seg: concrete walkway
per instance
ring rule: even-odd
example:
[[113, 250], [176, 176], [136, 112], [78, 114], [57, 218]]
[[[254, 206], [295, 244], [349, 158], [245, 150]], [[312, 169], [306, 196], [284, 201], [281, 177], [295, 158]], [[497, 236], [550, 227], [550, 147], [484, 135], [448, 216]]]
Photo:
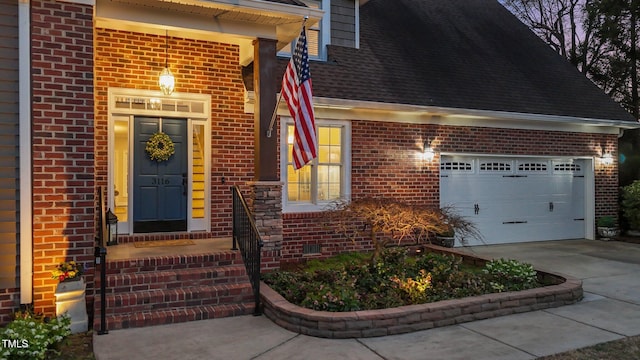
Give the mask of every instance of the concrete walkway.
[[94, 352], [98, 360], [117, 359], [156, 359], [160, 360], [221, 359], [229, 360], [260, 359], [373, 359], [530, 359], [640, 334], [640, 244], [578, 240], [471, 247], [466, 250], [483, 256], [513, 258], [534, 264], [537, 268], [570, 275], [582, 279], [586, 297], [580, 303], [563, 307], [501, 317], [407, 334], [375, 338], [339, 340], [322, 339], [301, 335], [282, 329], [265, 317], [244, 316], [151, 327], [112, 331], [108, 334], [94, 337]]

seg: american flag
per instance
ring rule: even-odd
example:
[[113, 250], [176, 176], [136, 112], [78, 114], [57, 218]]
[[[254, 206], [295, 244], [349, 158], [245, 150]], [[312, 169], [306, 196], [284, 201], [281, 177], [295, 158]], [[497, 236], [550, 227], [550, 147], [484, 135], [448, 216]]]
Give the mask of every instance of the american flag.
[[290, 113], [294, 121], [294, 141], [292, 155], [293, 165], [295, 170], [299, 169], [316, 157], [317, 140], [315, 126], [314, 114], [312, 98], [312, 83], [310, 75], [308, 56], [307, 41], [304, 26], [296, 43], [296, 47], [284, 74], [282, 82], [282, 92]]

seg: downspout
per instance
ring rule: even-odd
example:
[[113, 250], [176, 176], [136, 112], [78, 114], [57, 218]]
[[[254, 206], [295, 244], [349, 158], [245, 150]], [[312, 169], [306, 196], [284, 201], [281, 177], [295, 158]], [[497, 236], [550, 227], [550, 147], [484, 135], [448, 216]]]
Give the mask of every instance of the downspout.
[[20, 304], [31, 304], [33, 300], [33, 254], [32, 221], [32, 174], [31, 170], [32, 158], [31, 133], [31, 70], [30, 19], [30, 0], [19, 0], [18, 9], [19, 36], [18, 40], [19, 56], [19, 172], [20, 179], [19, 184], [20, 237], [19, 241], [20, 263]]

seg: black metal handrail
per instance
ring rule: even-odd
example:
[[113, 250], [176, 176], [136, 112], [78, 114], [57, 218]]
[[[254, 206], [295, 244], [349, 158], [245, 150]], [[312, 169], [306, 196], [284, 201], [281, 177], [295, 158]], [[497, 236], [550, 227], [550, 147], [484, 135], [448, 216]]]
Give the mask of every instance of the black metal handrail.
[[263, 246], [263, 242], [247, 205], [238, 187], [235, 186], [231, 187], [233, 201], [233, 251], [239, 248], [253, 289], [255, 304], [254, 315], [261, 315], [260, 302], [260, 279], [261, 249]]
[[99, 203], [98, 220], [98, 229], [96, 237], [96, 244], [94, 253], [95, 259], [95, 269], [100, 272], [100, 299], [101, 303], [100, 310], [101, 321], [100, 328], [98, 335], [108, 334], [106, 319], [106, 258], [107, 252], [106, 247], [107, 237], [105, 205], [105, 200], [101, 186], [98, 190]]

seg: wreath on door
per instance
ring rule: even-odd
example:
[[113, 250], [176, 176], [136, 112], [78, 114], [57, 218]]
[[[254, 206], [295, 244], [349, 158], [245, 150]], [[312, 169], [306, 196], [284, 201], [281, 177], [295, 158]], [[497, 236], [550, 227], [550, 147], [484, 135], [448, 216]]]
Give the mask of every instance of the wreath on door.
[[146, 147], [145, 149], [151, 160], [156, 160], [154, 161], [160, 162], [168, 160], [175, 152], [175, 147], [173, 142], [170, 137], [166, 134], [162, 132], [155, 132], [149, 139], [146, 143]]

